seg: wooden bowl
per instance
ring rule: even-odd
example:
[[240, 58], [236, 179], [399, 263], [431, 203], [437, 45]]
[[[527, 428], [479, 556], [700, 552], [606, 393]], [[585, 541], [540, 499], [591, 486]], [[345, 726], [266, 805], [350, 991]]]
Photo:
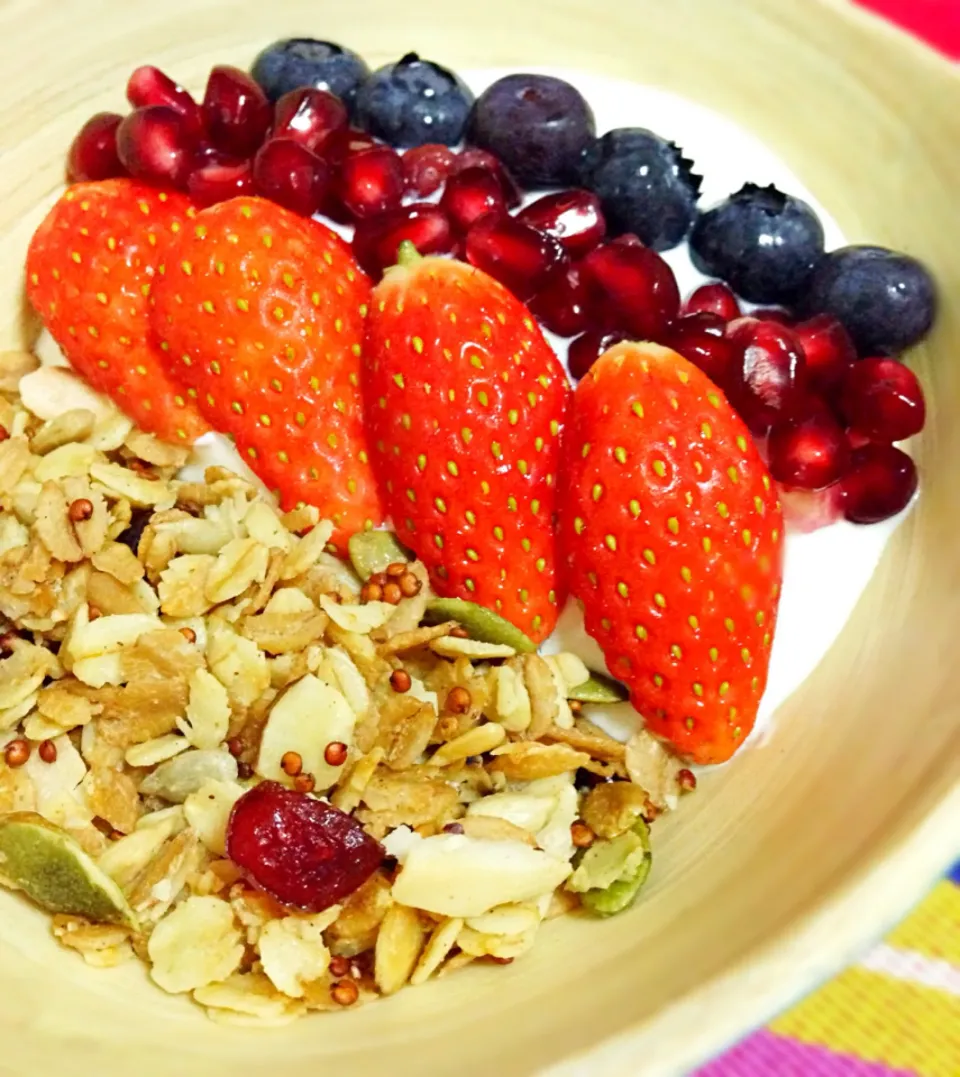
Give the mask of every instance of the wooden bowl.
[[27, 239], [61, 184], [65, 148], [85, 117], [102, 108], [121, 108], [126, 76], [140, 62], [155, 62], [195, 89], [213, 62], [247, 64], [265, 42], [297, 32], [348, 42], [378, 64], [414, 47], [455, 67], [557, 63], [663, 85], [728, 113], [767, 140], [836, 216], [851, 240], [880, 242], [918, 255], [934, 270], [946, 300], [933, 338], [912, 357], [930, 396], [929, 424], [917, 449], [924, 483], [919, 508], [899, 531], [839, 643], [782, 712], [771, 742], [703, 781], [702, 793], [658, 829], [655, 873], [638, 909], [611, 922], [554, 922], [531, 954], [509, 969], [470, 970], [355, 1013], [313, 1017], [277, 1032], [218, 1027], [188, 1002], [159, 993], [136, 962], [109, 972], [92, 970], [53, 943], [46, 917], [6, 894], [0, 902], [0, 1024], [6, 1073], [215, 1077], [309, 1071], [351, 1075], [519, 1073], [679, 1075], [812, 987], [909, 909], [958, 850], [960, 810], [960, 544], [952, 530], [960, 520], [960, 250], [956, 241], [956, 178], [960, 171], [960, 76], [943, 61], [844, 3], [821, 0], [547, 0], [439, 6], [429, 0], [367, 0], [361, 5], [282, 0], [261, 4], [212, 0], [10, 0], [0, 7], [0, 68], [4, 73], [0, 184], [0, 258], [5, 269], [0, 334], [3, 348], [30, 343], [34, 329], [22, 300], [22, 268]]

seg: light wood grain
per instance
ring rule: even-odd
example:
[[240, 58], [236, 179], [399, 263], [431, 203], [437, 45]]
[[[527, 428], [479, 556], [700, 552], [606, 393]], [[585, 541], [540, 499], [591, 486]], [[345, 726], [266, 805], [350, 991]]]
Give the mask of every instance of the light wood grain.
[[0, 182], [0, 347], [29, 343], [32, 327], [22, 303], [22, 260], [28, 237], [61, 182], [64, 150], [78, 125], [97, 108], [120, 108], [127, 74], [139, 62], [155, 62], [197, 90], [212, 62], [247, 64], [265, 42], [297, 32], [344, 41], [379, 63], [411, 48], [455, 66], [554, 62], [660, 84], [722, 109], [752, 128], [791, 164], [852, 236], [908, 249], [933, 267], [947, 300], [935, 336], [913, 359], [931, 396], [930, 421], [918, 451], [925, 490], [918, 510], [898, 535], [850, 624], [815, 676], [784, 708], [772, 742], [704, 781], [702, 793], [658, 830], [653, 882], [638, 910], [614, 921], [552, 924], [535, 952], [508, 969], [472, 970], [354, 1014], [321, 1016], [269, 1034], [217, 1027], [187, 1003], [151, 988], [139, 966], [95, 972], [54, 945], [44, 916], [5, 894], [0, 899], [1, 1070], [21, 1075], [67, 1071], [80, 1077], [219, 1077], [305, 1071], [347, 1074], [522, 1074], [554, 1067], [554, 1073], [676, 1075], [759, 1022], [844, 961], [907, 909], [957, 851], [960, 838], [960, 541], [960, 250], [956, 235], [956, 178], [960, 173], [960, 79], [945, 63], [838, 0], [548, 0], [437, 5], [431, 0], [217, 2], [210, 0], [7, 0], [0, 5], [0, 70], [4, 71]]

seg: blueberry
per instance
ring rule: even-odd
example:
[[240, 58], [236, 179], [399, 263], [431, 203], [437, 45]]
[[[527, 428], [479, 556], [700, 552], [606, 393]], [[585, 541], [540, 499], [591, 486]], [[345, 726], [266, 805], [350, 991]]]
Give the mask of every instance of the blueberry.
[[648, 130], [640, 128], [620, 128], [609, 131], [585, 150], [580, 165], [580, 182], [600, 198], [608, 226], [613, 234], [634, 233], [646, 245], [656, 251], [667, 250], [676, 246], [685, 238], [695, 218], [701, 178], [693, 173], [692, 164], [677, 146]]
[[826, 254], [819, 260], [800, 303], [803, 314], [829, 313], [840, 320], [852, 337], [861, 355], [898, 354], [919, 341], [928, 333], [935, 319], [937, 304], [936, 286], [928, 270], [918, 261], [908, 255], [875, 246], [847, 246]]
[[595, 137], [595, 121], [591, 108], [576, 88], [560, 78], [533, 74], [513, 74], [497, 80], [480, 95], [472, 111], [467, 132], [467, 141], [496, 155], [518, 182], [527, 187], [565, 185], [575, 182], [580, 154]]
[[690, 254], [695, 267], [706, 275], [723, 279], [745, 300], [756, 303], [792, 305], [824, 250], [824, 238], [822, 226], [814, 211], [800, 199], [784, 194], [774, 186], [760, 187], [749, 183], [717, 206], [701, 214], [690, 237]]
[[251, 70], [252, 75], [273, 103], [290, 90], [305, 87], [312, 87], [328, 91], [339, 97], [353, 111], [358, 88], [369, 76], [369, 68], [361, 57], [354, 52], [334, 43], [307, 38], [292, 38], [275, 42], [258, 55]]
[[360, 89], [357, 100], [358, 121], [370, 133], [397, 147], [412, 147], [432, 143], [454, 145], [459, 142], [474, 98], [470, 90], [457, 75], [440, 65], [422, 59], [415, 53], [408, 53], [395, 63], [385, 65], [373, 73]]

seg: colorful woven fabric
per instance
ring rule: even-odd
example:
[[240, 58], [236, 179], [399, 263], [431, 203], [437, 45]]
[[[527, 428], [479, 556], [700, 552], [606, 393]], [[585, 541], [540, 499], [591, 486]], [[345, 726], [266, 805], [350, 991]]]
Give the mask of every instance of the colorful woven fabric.
[[899, 927], [860, 961], [763, 1029], [697, 1072], [695, 1077], [960, 1077], [960, 864]]

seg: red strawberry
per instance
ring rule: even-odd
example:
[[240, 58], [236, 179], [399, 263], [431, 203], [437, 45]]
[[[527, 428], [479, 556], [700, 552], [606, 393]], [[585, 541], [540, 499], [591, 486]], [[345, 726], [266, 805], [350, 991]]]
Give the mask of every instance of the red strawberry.
[[602, 355], [579, 384], [564, 449], [561, 539], [568, 563], [570, 591], [584, 602], [587, 631], [599, 641], [612, 673], [629, 684], [632, 702], [653, 732], [668, 739], [680, 753], [701, 764], [728, 760], [751, 730], [766, 681], [782, 576], [782, 515], [773, 484], [745, 426], [707, 376], [676, 353], [656, 345], [623, 343]]
[[401, 539], [426, 563], [435, 587], [442, 595], [464, 598], [495, 610], [538, 642], [552, 631], [563, 594], [557, 571], [554, 520], [559, 459], [559, 438], [571, 393], [563, 370], [528, 311], [507, 289], [481, 271], [456, 261], [415, 256], [411, 262], [391, 269], [374, 291], [364, 353], [364, 394], [367, 423], [385, 504]]
[[27, 293], [43, 322], [71, 364], [93, 387], [111, 397], [140, 427], [170, 441], [194, 441], [207, 427], [173, 380], [164, 371], [159, 350], [150, 330], [150, 294], [164, 250], [195, 211], [184, 195], [155, 189], [126, 178], [73, 185], [58, 201], [33, 236], [27, 256]]
[[230, 435], [257, 475], [279, 494], [285, 508], [306, 501], [335, 523], [334, 543], [343, 551], [349, 535], [382, 519], [362, 425], [359, 380], [361, 342], [371, 285], [340, 238], [327, 228], [260, 198], [241, 197], [203, 210], [170, 251], [155, 293], [155, 322], [171, 371], [195, 395], [202, 413], [217, 430]]

